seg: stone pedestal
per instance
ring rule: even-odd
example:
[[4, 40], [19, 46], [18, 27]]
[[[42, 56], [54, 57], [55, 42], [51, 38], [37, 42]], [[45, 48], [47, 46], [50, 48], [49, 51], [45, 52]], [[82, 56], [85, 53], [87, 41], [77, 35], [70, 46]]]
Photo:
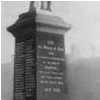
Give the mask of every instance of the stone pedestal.
[[46, 11], [40, 11], [34, 10], [34, 12], [28, 12], [20, 15], [18, 21], [17, 19], [16, 23], [9, 27], [8, 26], [8, 31], [12, 33], [16, 40], [15, 53], [14, 75], [14, 100], [63, 100], [67, 93], [66, 92], [65, 72], [66, 70], [65, 61], [65, 57], [64, 38], [64, 33], [69, 30], [69, 27], [67, 27], [63, 20], [60, 18], [51, 14], [50, 12]]

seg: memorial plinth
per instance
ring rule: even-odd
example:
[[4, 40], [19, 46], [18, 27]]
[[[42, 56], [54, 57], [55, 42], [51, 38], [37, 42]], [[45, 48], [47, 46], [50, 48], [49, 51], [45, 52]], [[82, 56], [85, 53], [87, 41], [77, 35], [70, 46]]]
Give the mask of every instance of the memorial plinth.
[[58, 17], [51, 14], [51, 12], [38, 10], [34, 10], [33, 12], [27, 12], [23, 14], [20, 15], [18, 21], [17, 19], [16, 23], [9, 27], [8, 26], [8, 31], [12, 33], [15, 38], [16, 42], [15, 49], [15, 54], [14, 73], [14, 100], [64, 100], [64, 96], [66, 95], [66, 89], [65, 74], [66, 69], [65, 62], [65, 57], [64, 38], [64, 33], [68, 31], [71, 28], [67, 27], [67, 26], [62, 19]]

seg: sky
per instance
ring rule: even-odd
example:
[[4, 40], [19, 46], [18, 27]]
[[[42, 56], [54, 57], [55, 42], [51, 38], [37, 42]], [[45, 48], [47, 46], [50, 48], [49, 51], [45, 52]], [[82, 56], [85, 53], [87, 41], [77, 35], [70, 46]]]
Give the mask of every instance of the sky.
[[[77, 2], [71, 1], [55, 1], [57, 2], [52, 2], [52, 13], [60, 17], [68, 24], [70, 24], [71, 28], [71, 30], [65, 33], [65, 47], [66, 53], [76, 59], [76, 58], [83, 57], [95, 57], [100, 56], [100, 3], [98, 0], [97, 2], [91, 1], [75, 1]], [[2, 1], [1, 16], [1, 54], [1, 62], [4, 63], [11, 62], [12, 58], [13, 60], [15, 39], [9, 32], [7, 32], [6, 28], [14, 23], [17, 19], [19, 14], [20, 14], [27, 11], [29, 6], [29, 2], [27, 1]]]

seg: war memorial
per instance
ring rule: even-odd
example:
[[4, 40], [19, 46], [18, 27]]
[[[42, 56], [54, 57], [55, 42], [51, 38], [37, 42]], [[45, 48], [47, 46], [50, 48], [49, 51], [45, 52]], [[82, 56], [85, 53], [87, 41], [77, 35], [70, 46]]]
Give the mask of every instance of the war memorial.
[[65, 77], [66, 79], [66, 72], [65, 57], [64, 38], [64, 34], [70, 29], [64, 21], [59, 17], [52, 14], [51, 6], [51, 2], [49, 1], [41, 1], [40, 9], [38, 9], [34, 6], [36, 2], [31, 1], [29, 11], [20, 15], [19, 16], [18, 20], [11, 26], [7, 28], [8, 31], [12, 33], [15, 38], [15, 44], [14, 73], [14, 96], [13, 100], [66, 100], [65, 97], [67, 91]]

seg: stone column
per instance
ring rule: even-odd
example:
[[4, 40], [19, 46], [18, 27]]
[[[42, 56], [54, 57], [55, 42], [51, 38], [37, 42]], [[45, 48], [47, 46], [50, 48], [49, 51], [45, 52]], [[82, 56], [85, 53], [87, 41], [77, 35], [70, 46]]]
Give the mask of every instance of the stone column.
[[64, 33], [68, 31], [70, 29], [67, 25], [62, 19], [58, 17], [53, 15], [52, 12], [40, 10], [39, 11], [35, 9], [34, 10], [24, 13], [20, 15], [18, 20], [11, 26], [7, 28], [8, 31], [12, 33], [15, 38], [16, 42], [14, 71], [14, 100], [64, 100], [64, 98], [66, 95], [66, 90], [65, 73], [66, 69], [65, 62], [65, 57], [64, 38]]

